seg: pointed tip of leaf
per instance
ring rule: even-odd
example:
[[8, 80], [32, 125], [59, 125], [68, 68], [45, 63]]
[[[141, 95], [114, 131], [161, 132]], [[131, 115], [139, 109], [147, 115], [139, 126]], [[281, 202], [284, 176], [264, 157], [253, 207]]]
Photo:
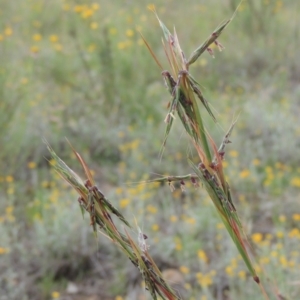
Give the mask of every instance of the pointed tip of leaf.
[[84, 219], [85, 211], [85, 210], [80, 204], [80, 208], [83, 219]]
[[67, 138], [66, 139], [76, 157], [80, 163], [82, 167], [84, 170], [86, 177], [87, 177], [93, 186], [95, 183], [91, 172], [83, 158], [81, 156], [75, 149]]
[[43, 136], [42, 140], [44, 144], [48, 147], [50, 147], [50, 146], [46, 138], [44, 137]]
[[172, 37], [172, 36], [169, 30], [160, 19], [158, 16], [157, 12], [154, 10], [153, 12], [155, 15], [158, 21], [160, 26], [163, 31], [165, 39], [168, 41], [169, 41], [169, 38]]
[[151, 55], [160, 69], [163, 70], [163, 68], [158, 59], [154, 53], [152, 49], [149, 44], [144, 37], [140, 31], [139, 34], [140, 34], [142, 39]]
[[99, 237], [98, 236], [97, 231], [95, 228], [93, 231], [95, 238]]

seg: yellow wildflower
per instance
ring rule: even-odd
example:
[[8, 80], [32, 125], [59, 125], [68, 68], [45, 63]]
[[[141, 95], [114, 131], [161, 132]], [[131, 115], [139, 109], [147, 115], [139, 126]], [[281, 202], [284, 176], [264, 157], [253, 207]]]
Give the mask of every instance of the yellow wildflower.
[[5, 210], [6, 214], [12, 214], [12, 213], [14, 209], [14, 207], [12, 206], [7, 206]]
[[260, 259], [260, 263], [263, 264], [268, 264], [270, 262], [270, 258], [268, 257], [261, 257]]
[[252, 165], [258, 166], [262, 163], [261, 162], [259, 159], [255, 158], [256, 159], [253, 159], [252, 163], [254, 164]]
[[188, 274], [190, 272], [189, 268], [185, 266], [182, 266], [179, 268], [182, 273], [184, 274]]
[[157, 224], [153, 224], [152, 227], [153, 232], [154, 231], [158, 231], [159, 229], [159, 225]]
[[120, 206], [121, 208], [125, 208], [127, 206], [129, 206], [127, 205], [131, 202], [130, 199], [126, 198], [122, 199], [120, 201]]
[[49, 39], [50, 41], [50, 42], [54, 43], [58, 42], [58, 38], [59, 39], [57, 35], [50, 35]]
[[109, 34], [112, 35], [116, 35], [117, 31], [117, 29], [113, 27], [109, 29]]
[[4, 34], [7, 36], [11, 36], [13, 33], [13, 31], [11, 27], [6, 27], [4, 31]]
[[198, 278], [198, 283], [203, 287], [205, 288], [206, 287], [211, 285], [212, 283], [212, 279], [210, 274], [203, 274], [200, 272], [196, 274], [197, 280]]
[[90, 24], [90, 28], [94, 30], [98, 28], [99, 27], [97, 22], [93, 22]]
[[26, 84], [27, 84], [29, 80], [28, 79], [28, 78], [23, 77], [21, 80], [21, 84], [25, 85]]
[[176, 237], [174, 238], [175, 244], [175, 248], [177, 251], [181, 251], [182, 249], [182, 244], [180, 238]]
[[101, 7], [100, 6], [98, 3], [93, 3], [91, 6], [92, 9], [96, 11], [97, 10]]
[[53, 291], [51, 295], [53, 299], [56, 299], [60, 297], [60, 293], [56, 291]]
[[170, 221], [173, 222], [177, 222], [178, 219], [177, 216], [173, 215], [171, 216], [170, 217]]
[[121, 50], [125, 49], [127, 46], [126, 42], [119, 42], [117, 45], [118, 49]]
[[36, 163], [32, 161], [30, 163], [29, 161], [27, 165], [29, 169], [33, 169], [36, 168]]
[[290, 183], [292, 186], [296, 187], [300, 187], [300, 177], [296, 177], [292, 178], [292, 179]]
[[262, 241], [263, 237], [261, 233], [255, 233], [251, 235], [253, 242], [258, 243], [260, 243]]
[[224, 224], [222, 223], [217, 223], [216, 228], [219, 229], [224, 229]]
[[292, 260], [288, 262], [289, 267], [294, 268], [295, 266], [295, 261]]
[[196, 222], [195, 218], [189, 217], [184, 221], [187, 223], [192, 225], [196, 224]]
[[249, 177], [250, 173], [251, 172], [247, 169], [244, 169], [244, 170], [240, 172], [240, 176], [241, 178], [245, 178]]
[[273, 257], [277, 257], [278, 256], [278, 252], [274, 250], [272, 251], [271, 251], [270, 255]]
[[243, 270], [242, 270], [238, 272], [238, 275], [240, 279], [245, 280], [246, 278], [246, 272]]
[[239, 153], [235, 150], [230, 150], [229, 152], [229, 156], [234, 157], [235, 158], [239, 156]]
[[288, 236], [291, 238], [297, 237], [295, 238], [300, 238], [300, 230], [298, 228], [294, 228], [289, 232]]
[[225, 271], [229, 276], [233, 276], [234, 274], [234, 268], [233, 267], [229, 265], [229, 267], [228, 265], [225, 269]]
[[285, 256], [281, 255], [283, 256], [280, 256], [279, 260], [281, 264], [283, 267], [287, 267], [288, 266], [288, 262]]
[[128, 37], [132, 37], [134, 35], [134, 31], [130, 29], [129, 28], [126, 32], [126, 36]]
[[89, 53], [90, 52], [94, 52], [96, 49], [96, 45], [94, 44], [90, 44], [88, 48]]
[[115, 189], [115, 193], [118, 195], [121, 195], [123, 191], [123, 188], [122, 187], [118, 187]]
[[6, 248], [0, 247], [0, 255], [5, 254], [9, 252], [8, 248]]
[[300, 215], [298, 212], [297, 214], [293, 214], [292, 218], [293, 218], [294, 221], [300, 221]]
[[156, 207], [152, 205], [148, 205], [146, 208], [148, 212], [153, 213], [151, 214], [156, 214], [157, 212], [157, 208]]
[[273, 173], [273, 168], [270, 166], [266, 166], [265, 168], [265, 172], [269, 174]]
[[59, 52], [62, 51], [62, 45], [58, 43], [57, 43], [55, 44], [54, 45], [54, 49]]
[[13, 176], [8, 175], [7, 177], [6, 175], [6, 182], [10, 183], [14, 181], [14, 180]]
[[198, 258], [204, 262], [207, 263], [208, 261], [207, 255], [206, 254], [203, 250], [199, 250], [198, 253]]
[[223, 168], [227, 168], [228, 166], [228, 162], [226, 161], [222, 161]]
[[74, 11], [77, 13], [78, 13], [82, 12], [85, 8], [86, 10], [86, 6], [84, 5], [77, 5], [74, 7]]
[[7, 194], [11, 194], [10, 195], [14, 194], [14, 190], [15, 191], [13, 187], [9, 187], [7, 190]]
[[33, 40], [36, 41], [40, 41], [42, 38], [41, 34], [34, 34], [32, 37]]
[[286, 221], [286, 216], [284, 215], [280, 215], [279, 217], [279, 221], [283, 223]]

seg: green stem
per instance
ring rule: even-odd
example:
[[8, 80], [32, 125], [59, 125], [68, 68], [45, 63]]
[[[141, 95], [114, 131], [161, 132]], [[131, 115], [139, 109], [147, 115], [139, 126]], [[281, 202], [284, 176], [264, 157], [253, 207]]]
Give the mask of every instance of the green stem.
[[191, 92], [192, 104], [196, 119], [197, 125], [198, 123], [198, 127], [200, 134], [200, 139], [202, 143], [203, 149], [209, 162], [212, 162], [212, 159], [210, 150], [205, 132], [205, 130], [200, 112], [195, 98], [193, 92]]

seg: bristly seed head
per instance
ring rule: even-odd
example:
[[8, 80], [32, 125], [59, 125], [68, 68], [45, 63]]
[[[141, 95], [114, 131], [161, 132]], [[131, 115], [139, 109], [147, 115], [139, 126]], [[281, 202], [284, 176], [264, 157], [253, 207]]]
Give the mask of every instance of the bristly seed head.
[[175, 191], [175, 187], [170, 180], [168, 182], [171, 192], [174, 192]]
[[226, 151], [221, 151], [220, 150], [219, 155], [222, 160], [224, 160], [225, 152]]
[[185, 187], [185, 183], [182, 179], [180, 182], [180, 187], [182, 192], [185, 192], [186, 188]]
[[190, 73], [186, 70], [180, 70], [179, 72], [179, 76], [181, 76], [181, 77], [185, 75], [188, 75]]
[[206, 50], [207, 50], [210, 55], [214, 58], [215, 58], [214, 54], [212, 49], [208, 47]]
[[260, 284], [260, 280], [258, 276], [254, 276], [253, 278], [256, 283]]
[[84, 200], [82, 196], [80, 196], [79, 198], [78, 196], [78, 201], [81, 206], [86, 206], [84, 204]]
[[199, 163], [198, 168], [204, 170], [206, 169], [204, 163], [200, 162], [202, 163]]
[[171, 117], [170, 113], [168, 113], [164, 121], [167, 125], [170, 121]]
[[175, 41], [173, 36], [171, 35], [169, 35], [169, 41], [172, 46], [174, 46], [175, 45]]
[[151, 267], [151, 263], [148, 259], [148, 258], [143, 255], [141, 255], [143, 261], [149, 270]]
[[218, 168], [218, 164], [216, 162], [212, 162], [209, 166], [210, 166], [210, 168], [216, 171]]
[[92, 186], [92, 185], [89, 179], [87, 179], [84, 184], [87, 189], [91, 188]]
[[145, 240], [149, 237], [142, 232], [140, 228], [138, 228], [138, 242], [140, 249], [144, 252], [145, 252], [150, 248], [149, 244], [148, 246]]
[[216, 40], [214, 42], [215, 44], [218, 48], [221, 53], [223, 49], [224, 51], [225, 47], [223, 45]]
[[197, 180], [193, 177], [191, 177], [191, 181], [195, 188], [198, 188], [199, 186], [199, 184]]

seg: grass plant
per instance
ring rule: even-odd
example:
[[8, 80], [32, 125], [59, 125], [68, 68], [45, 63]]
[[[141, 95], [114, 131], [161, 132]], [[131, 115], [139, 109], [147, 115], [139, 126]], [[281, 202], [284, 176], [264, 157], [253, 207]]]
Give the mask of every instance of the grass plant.
[[101, 233], [111, 240], [117, 247], [119, 247], [130, 260], [140, 271], [144, 280], [146, 288], [150, 293], [153, 299], [157, 299], [158, 295], [165, 299], [174, 300], [181, 298], [169, 287], [148, 251], [148, 246], [146, 241], [147, 237], [139, 228], [138, 239], [138, 245], [124, 227], [125, 234], [118, 229], [111, 216], [113, 214], [124, 224], [129, 228], [132, 228], [121, 213], [114, 207], [100, 190], [96, 186], [92, 175], [88, 167], [80, 155], [73, 149], [74, 153], [81, 164], [84, 170], [87, 179], [84, 183], [78, 175], [71, 170], [56, 154], [48, 145], [49, 150], [53, 160], [53, 166], [58, 173], [78, 192], [79, 196], [78, 200], [83, 216], [85, 211], [89, 212], [91, 224], [96, 235], [99, 227]]
[[[213, 57], [213, 50], [209, 47], [214, 43], [221, 52], [224, 48], [218, 40], [223, 31], [231, 21], [232, 18], [218, 26], [206, 40], [187, 59], [180, 45], [175, 29], [173, 35], [160, 19], [155, 11], [154, 11], [164, 35], [166, 43], [163, 43], [166, 56], [173, 74], [168, 71], [164, 71], [161, 64], [148, 43], [143, 36], [144, 42], [157, 64], [162, 70], [162, 75], [172, 99], [169, 105], [169, 111], [165, 119], [167, 125], [162, 148], [162, 154], [177, 114], [186, 132], [190, 137], [198, 155], [198, 165], [195, 165], [191, 159], [187, 160], [194, 173], [182, 176], [168, 176], [156, 179], [155, 182], [167, 182], [173, 191], [172, 181], [180, 181], [181, 187], [185, 185], [184, 181], [188, 179], [197, 184], [198, 180], [203, 185], [211, 199], [225, 227], [237, 248], [255, 282], [260, 285], [263, 293], [265, 293], [250, 257], [249, 252], [250, 244], [244, 230], [231, 196], [230, 187], [225, 177], [222, 164], [225, 157], [225, 147], [230, 141], [230, 136], [236, 121], [233, 122], [223, 140], [218, 148], [204, 125], [202, 118], [203, 110], [199, 108], [199, 103], [216, 123], [217, 121], [208, 102], [204, 96], [200, 85], [189, 72], [190, 66], [206, 51]], [[126, 254], [130, 260], [140, 271], [144, 280], [146, 288], [150, 293], [153, 299], [157, 299], [158, 295], [165, 299], [180, 299], [167, 284], [154, 261], [148, 252], [147, 237], [138, 226], [138, 245], [124, 228], [125, 234], [121, 232], [113, 221], [111, 214], [115, 215], [126, 227], [132, 228], [123, 215], [112, 205], [101, 191], [96, 186], [93, 176], [83, 158], [73, 149], [75, 155], [82, 167], [87, 178], [85, 182], [62, 161], [47, 143], [48, 149], [54, 162], [52, 167], [80, 194], [78, 200], [83, 216], [85, 211], [89, 212], [92, 227], [96, 235], [98, 229]]]
[[[215, 143], [204, 126], [203, 123], [200, 110], [196, 99], [198, 99], [212, 118], [216, 121], [211, 109], [201, 90], [201, 86], [192, 76], [189, 72], [189, 67], [207, 50], [213, 57], [213, 51], [210, 47], [211, 44], [216, 44], [221, 52], [224, 47], [219, 43], [218, 39], [222, 32], [230, 22], [231, 19], [225, 22], [215, 29], [211, 35], [192, 53], [189, 59], [187, 59], [179, 43], [175, 28], [173, 36], [156, 14], [163, 32], [167, 45], [164, 49], [174, 75], [172, 75], [167, 71], [162, 72], [168, 89], [172, 97], [169, 112], [165, 120], [167, 124], [164, 145], [170, 132], [173, 121], [177, 113], [187, 133], [191, 138], [194, 145], [199, 156], [199, 165], [197, 166], [189, 159], [189, 163], [200, 181], [204, 186], [213, 202], [226, 228], [237, 247], [255, 281], [259, 284], [259, 280], [249, 256], [247, 249], [247, 238], [245, 234], [231, 197], [230, 188], [225, 178], [222, 162], [225, 156], [225, 148], [226, 144], [230, 143], [229, 137], [233, 129], [235, 121], [231, 126], [218, 150]], [[160, 67], [161, 65], [148, 44], [146, 43], [149, 50]]]

